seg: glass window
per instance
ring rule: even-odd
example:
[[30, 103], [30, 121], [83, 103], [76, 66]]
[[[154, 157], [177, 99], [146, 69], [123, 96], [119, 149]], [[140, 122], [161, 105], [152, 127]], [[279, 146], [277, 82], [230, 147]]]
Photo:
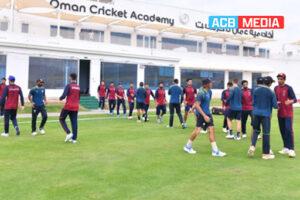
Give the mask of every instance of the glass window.
[[22, 33], [29, 33], [29, 24], [26, 23], [22, 23], [22, 25], [21, 29]]
[[58, 59], [50, 58], [30, 57], [29, 62], [29, 86], [30, 88], [34, 86], [37, 79], [44, 79], [46, 87], [50, 89], [63, 89], [64, 87], [68, 82], [68, 77], [70, 73], [77, 73], [78, 75], [78, 61], [76, 60]]
[[102, 62], [101, 65], [101, 80], [107, 81], [106, 82], [108, 85], [112, 80], [116, 85], [120, 82], [122, 82], [122, 83], [125, 88], [129, 88], [130, 81], [131, 82], [133, 82], [136, 86], [137, 84], [137, 65], [135, 64], [115, 63], [106, 62]]
[[166, 88], [167, 88], [172, 84], [174, 77], [174, 67], [156, 66], [145, 66], [145, 75], [144, 79], [146, 84], [147, 82], [152, 89], [156, 89], [158, 86], [159, 82], [164, 82], [165, 89]]
[[222, 44], [218, 43], [207, 42], [207, 53], [222, 54]]
[[127, 33], [113, 32], [111, 32], [111, 43], [114, 44], [125, 45], [130, 46], [131, 44], [131, 34]]
[[243, 56], [247, 56], [246, 57], [250, 56], [254, 57], [255, 55], [255, 48], [253, 47], [245, 47], [244, 45], [243, 50]]
[[137, 35], [137, 46], [139, 47], [152, 48], [156, 48], [156, 38], [157, 37], [153, 36]]
[[7, 31], [8, 29], [8, 21], [0, 21], [0, 31]]
[[[75, 37], [75, 28], [69, 27], [60, 26], [60, 36], [63, 38], [70, 39], [74, 39]], [[56, 25], [51, 25], [50, 28], [50, 36], [52, 37], [56, 37], [57, 35], [57, 29], [58, 29]]]
[[226, 55], [234, 55], [238, 56], [239, 54], [239, 46], [237, 45], [231, 45], [227, 44], [226, 47]]
[[268, 57], [268, 50], [263, 48], [259, 48], [259, 57], [266, 58]]
[[175, 50], [173, 49], [180, 48], [186, 48], [187, 51], [192, 52], [197, 52], [197, 45], [198, 47], [197, 41], [190, 40], [186, 40], [170, 38], [162, 38], [162, 49]]
[[262, 73], [252, 73], [252, 88], [256, 88], [257, 86], [257, 79], [260, 77], [262, 77]]
[[80, 34], [79, 33], [80, 40], [90, 41], [99, 42], [104, 42], [104, 31], [95, 30], [91, 29], [81, 29]]
[[6, 77], [6, 56], [4, 55], [0, 55], [0, 79], [4, 77]]
[[238, 79], [239, 81], [239, 85], [241, 85], [241, 81], [243, 80], [243, 73], [241, 72], [229, 72], [229, 81], [233, 81], [234, 79]]

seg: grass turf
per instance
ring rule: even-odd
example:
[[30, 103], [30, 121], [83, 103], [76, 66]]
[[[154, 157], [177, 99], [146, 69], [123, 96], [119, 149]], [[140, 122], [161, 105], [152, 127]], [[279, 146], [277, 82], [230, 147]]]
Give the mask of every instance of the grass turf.
[[[194, 118], [189, 119], [189, 128], [185, 130], [180, 129], [177, 118], [175, 128], [171, 129], [166, 128], [167, 116], [164, 124], [159, 125], [154, 122], [154, 117], [150, 118], [152, 122], [137, 124], [135, 120], [131, 121], [123, 119], [109, 119], [105, 116], [80, 116], [79, 131], [79, 144], [64, 144], [64, 134], [55, 118], [50, 118], [49, 122], [46, 127], [47, 134], [43, 136], [30, 137], [30, 119], [20, 119], [21, 137], [15, 137], [12, 129], [10, 138], [0, 138], [0, 199], [6, 199], [13, 200], [17, 199], [52, 200], [112, 199], [116, 200], [167, 199], [208, 199], [212, 200], [259, 199], [270, 200], [279, 199], [300, 200], [300, 158], [292, 159], [276, 154], [282, 146], [275, 115], [274, 114], [271, 138], [271, 146], [276, 155], [276, 160], [265, 161], [261, 159], [261, 141], [258, 142], [258, 148], [254, 158], [248, 158], [246, 153], [250, 143], [250, 138], [240, 141], [225, 140], [225, 134], [221, 132], [222, 116], [214, 116], [217, 135], [217, 141], [219, 148], [229, 154], [224, 158], [213, 158], [210, 154], [210, 146], [207, 135], [202, 135], [194, 142], [194, 147], [199, 153], [195, 155], [189, 155], [183, 152], [182, 148], [191, 132], [194, 124]], [[299, 123], [295, 123], [295, 136], [296, 146], [298, 146], [299, 137], [298, 133], [300, 128]], [[300, 110], [296, 110], [295, 122], [299, 122]], [[4, 126], [1, 121], [0, 127]]]

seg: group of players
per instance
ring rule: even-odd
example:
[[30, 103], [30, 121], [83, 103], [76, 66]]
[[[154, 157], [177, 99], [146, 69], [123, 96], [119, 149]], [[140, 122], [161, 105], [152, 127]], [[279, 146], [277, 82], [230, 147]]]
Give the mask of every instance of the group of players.
[[[240, 89], [238, 79], [228, 82], [227, 87], [222, 93], [221, 99], [223, 104], [222, 108], [224, 115], [223, 131], [227, 133], [226, 139], [232, 139], [239, 140], [247, 137], [246, 129], [248, 117], [250, 117], [252, 129], [251, 145], [248, 151], [249, 157], [254, 155], [256, 143], [262, 128], [263, 142], [263, 159], [274, 159], [275, 155], [270, 148], [271, 117], [273, 108], [278, 109], [278, 121], [284, 146], [279, 153], [292, 157], [296, 156], [294, 149], [293, 116], [293, 104], [297, 102], [293, 89], [285, 83], [286, 79], [286, 75], [282, 73], [277, 75], [278, 83], [273, 92], [270, 88], [275, 81], [270, 76], [257, 78], [257, 87], [254, 89], [248, 89], [248, 81], [244, 80], [241, 83], [242, 87]], [[120, 82], [117, 87], [111, 82], [107, 88], [105, 81], [102, 80], [98, 88], [99, 104], [100, 109], [104, 109], [106, 100], [108, 100], [109, 113], [113, 116], [116, 105], [117, 115], [120, 118], [120, 109], [122, 105], [123, 116], [127, 117], [126, 101], [128, 101], [129, 110], [128, 119], [132, 119], [134, 107], [137, 109], [137, 122], [148, 122], [148, 110], [150, 106], [150, 102], [151, 95], [155, 102], [157, 122], [161, 123], [164, 115], [166, 114], [167, 100], [166, 95], [170, 96], [168, 104], [170, 115], [168, 127], [172, 129], [173, 125], [175, 111], [179, 119], [182, 129], [187, 127], [187, 119], [190, 113], [195, 114], [196, 126], [183, 149], [190, 154], [195, 154], [196, 152], [192, 147], [193, 142], [201, 132], [209, 131], [209, 139], [212, 149], [212, 156], [222, 157], [227, 154], [218, 149], [215, 139], [215, 134], [214, 123], [211, 111], [210, 104], [212, 97], [212, 88], [213, 82], [209, 79], [202, 80], [202, 87], [198, 90], [193, 86], [192, 79], [187, 79], [185, 88], [180, 87], [178, 79], [174, 79], [173, 83], [168, 90], [167, 94], [164, 86], [164, 82], [160, 82], [154, 94], [147, 83], [139, 82], [139, 87], [135, 90], [133, 82], [126, 91]], [[78, 121], [77, 123], [80, 97], [80, 88], [76, 81], [77, 79], [77, 74], [73, 73], [69, 75], [70, 83], [64, 87], [64, 91], [59, 100], [66, 100], [65, 104], [60, 114], [59, 121], [66, 134], [65, 142], [77, 143]], [[20, 98], [21, 104], [21, 109], [24, 109], [24, 99], [21, 87], [15, 84], [15, 76], [8, 76], [9, 84], [7, 85], [4, 77], [0, 86], [0, 115], [4, 115], [4, 132], [0, 135], [4, 137], [9, 137], [9, 120], [11, 120], [18, 136], [20, 132], [16, 116]], [[28, 99], [32, 105], [32, 135], [45, 134], [44, 126], [47, 120], [47, 113], [46, 108], [47, 100], [43, 79], [38, 79], [34, 88], [29, 91]], [[40, 112], [42, 116], [42, 120], [37, 133], [36, 123], [37, 117]], [[233, 134], [232, 123], [235, 119], [237, 123], [237, 133]], [[65, 119], [69, 116], [71, 122], [72, 132], [68, 127]], [[181, 106], [184, 102], [185, 110], [184, 117], [181, 113]]]

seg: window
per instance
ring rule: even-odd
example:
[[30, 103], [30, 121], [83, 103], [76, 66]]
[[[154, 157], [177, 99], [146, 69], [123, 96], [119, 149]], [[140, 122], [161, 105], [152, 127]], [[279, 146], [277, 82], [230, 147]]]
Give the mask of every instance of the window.
[[136, 86], [137, 84], [137, 65], [135, 64], [115, 63], [103, 62], [101, 64], [101, 80], [107, 81], [105, 82], [108, 84], [112, 81], [116, 84], [120, 83], [121, 81], [124, 87], [125, 88], [129, 88], [130, 81], [131, 82], [133, 82]]
[[265, 58], [269, 58], [269, 50], [268, 49], [260, 48], [259, 49], [259, 57]]
[[68, 77], [70, 73], [77, 73], [78, 75], [78, 61], [76, 60], [58, 59], [50, 58], [30, 57], [29, 62], [29, 87], [33, 87], [35, 85], [35, 81], [40, 78], [45, 80], [46, 87], [50, 89], [63, 89], [64, 87], [68, 82]]
[[246, 57], [250, 56], [254, 57], [255, 55], [255, 48], [253, 47], [243, 47], [243, 56], [247, 56]]
[[99, 42], [104, 42], [104, 31], [95, 30], [91, 29], [81, 29], [80, 34], [79, 33], [80, 40], [90, 41]]
[[114, 44], [125, 45], [130, 46], [131, 44], [131, 34], [127, 33], [113, 32], [111, 32], [111, 43]]
[[0, 31], [7, 31], [8, 29], [8, 21], [0, 21]]
[[138, 35], [137, 36], [137, 45], [138, 47], [151, 48], [156, 48], [156, 37], [152, 36]]
[[25, 23], [22, 23], [21, 30], [22, 33], [29, 33], [29, 24]]
[[0, 79], [4, 77], [6, 77], [6, 56], [4, 55], [0, 55]]
[[239, 46], [237, 45], [231, 45], [227, 44], [226, 47], [226, 55], [233, 55], [238, 56], [239, 54]]
[[[69, 27], [60, 26], [60, 36], [63, 38], [70, 39], [74, 39], [75, 37], [75, 28]], [[58, 30], [57, 26], [53, 25], [51, 25], [50, 28], [50, 36], [52, 37], [56, 37], [57, 35], [57, 31], [58, 33], [57, 28]]]
[[[162, 49], [173, 50], [179, 48], [184, 48], [189, 52], [201, 52], [201, 48], [199, 51], [199, 46], [202, 47], [202, 46], [201, 42], [199, 42], [192, 40], [172, 39], [174, 38], [162, 38]], [[200, 43], [200, 45], [197, 44]]]
[[222, 54], [222, 44], [219, 43], [207, 42], [207, 53], [213, 54], [211, 53], [218, 54]]
[[241, 85], [241, 81], [243, 80], [243, 73], [241, 72], [229, 72], [229, 81], [233, 81], [234, 79], [238, 79], [239, 81], [239, 85]]
[[262, 73], [252, 73], [252, 87], [253, 89], [257, 87], [257, 79], [260, 77], [262, 77]]
[[172, 84], [174, 77], [174, 69], [173, 67], [155, 66], [145, 66], [145, 78], [144, 76], [145, 83], [148, 83], [150, 87], [150, 88], [155, 89], [158, 87], [159, 82], [163, 82], [165, 87], [166, 88], [167, 88]]

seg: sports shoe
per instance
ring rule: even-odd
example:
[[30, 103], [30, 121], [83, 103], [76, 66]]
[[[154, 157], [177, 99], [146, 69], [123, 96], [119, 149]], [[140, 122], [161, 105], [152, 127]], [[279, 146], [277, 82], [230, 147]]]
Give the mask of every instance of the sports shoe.
[[232, 134], [227, 134], [226, 137], [228, 139], [234, 139], [234, 135]]
[[283, 148], [282, 150], [278, 151], [278, 153], [284, 155], [288, 155], [289, 153], [289, 149], [287, 148]]
[[173, 126], [166, 125], [168, 126], [165, 127], [169, 128], [173, 128]]
[[184, 146], [183, 150], [188, 153], [191, 154], [196, 154], [196, 153], [195, 149], [194, 151], [192, 147], [190, 148], [189, 148], [186, 146]]
[[134, 118], [132, 116], [128, 116], [129, 121], [130, 120]]
[[9, 134], [7, 133], [2, 133], [1, 136], [4, 137], [9, 137]]
[[288, 155], [290, 158], [295, 158], [296, 156], [296, 154], [294, 150], [289, 150]]
[[158, 117], [157, 122], [158, 124], [161, 123], [160, 119]]
[[248, 137], [247, 136], [246, 134], [242, 134], [242, 138], [244, 139]]
[[262, 136], [260, 135], [259, 134], [257, 139], [259, 140], [262, 139]]
[[117, 118], [120, 118], [120, 115], [118, 113]]
[[217, 151], [212, 151], [212, 156], [217, 157], [223, 157], [227, 155], [227, 154], [219, 150]]
[[227, 128], [223, 128], [223, 132], [226, 133], [228, 132]]
[[137, 120], [137, 123], [141, 123], [142, 121], [141, 120]]
[[77, 142], [77, 140], [71, 140], [72, 145], [73, 144], [76, 144]]
[[275, 158], [275, 155], [271, 154], [263, 154], [262, 157], [262, 159], [266, 160], [270, 160]]
[[30, 135], [35, 136], [37, 135], [37, 132], [31, 132], [33, 133]]
[[207, 130], [203, 130], [203, 129], [199, 132], [202, 134], [207, 134]]
[[235, 138], [235, 140], [239, 140], [237, 141], [241, 140], [241, 137], [239, 133], [238, 133]]
[[182, 128], [184, 129], [188, 128], [187, 127], [186, 123], [182, 123]]
[[248, 155], [249, 157], [253, 157], [255, 152], [255, 147], [254, 146], [250, 146], [250, 147], [248, 151]]
[[70, 133], [66, 135], [65, 142], [67, 142], [71, 140], [72, 140], [73, 135], [74, 134]]
[[45, 134], [45, 130], [43, 129], [39, 129], [40, 134], [44, 135]]

